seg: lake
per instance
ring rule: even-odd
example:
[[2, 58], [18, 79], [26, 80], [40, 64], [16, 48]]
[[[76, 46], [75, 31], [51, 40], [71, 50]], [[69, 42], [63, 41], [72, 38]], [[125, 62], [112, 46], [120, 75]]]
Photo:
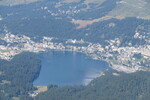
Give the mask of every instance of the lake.
[[91, 59], [85, 55], [80, 53], [71, 52], [67, 52], [51, 51], [52, 52], [42, 53], [39, 55], [41, 59], [42, 63], [42, 66], [39, 77], [34, 81], [34, 85], [37, 86], [46, 86], [50, 84], [53, 84], [61, 86], [70, 85], [86, 85], [93, 79], [99, 76], [101, 72], [109, 68], [108, 65], [108, 63], [101, 61]]

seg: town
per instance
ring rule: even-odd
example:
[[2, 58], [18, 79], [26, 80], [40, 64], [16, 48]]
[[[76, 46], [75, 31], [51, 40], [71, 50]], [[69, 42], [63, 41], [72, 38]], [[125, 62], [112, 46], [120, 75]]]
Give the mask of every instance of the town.
[[[109, 45], [108, 45], [104, 47], [101, 44], [97, 43], [90, 43], [83, 40], [69, 39], [64, 43], [56, 43], [52, 41], [52, 40], [56, 39], [52, 37], [43, 37], [43, 39], [38, 42], [33, 41], [31, 38], [24, 35], [16, 35], [12, 34], [9, 32], [7, 32], [7, 34], [0, 35], [0, 39], [6, 42], [8, 44], [3, 45], [2, 43], [0, 46], [0, 59], [9, 60], [10, 60], [16, 55], [22, 52], [33, 52], [37, 53], [42, 52], [47, 52], [52, 50], [63, 51], [68, 51], [84, 53], [85, 54], [93, 59], [98, 60], [102, 60], [108, 62], [110, 65], [110, 67], [118, 71], [122, 71], [128, 73], [129, 73], [141, 70], [145, 71], [149, 71], [150, 69], [148, 68], [150, 65], [149, 66], [150, 58], [150, 45], [143, 45], [136, 47], [129, 46], [125, 47], [119, 47], [120, 41], [118, 38], [117, 39], [108, 41]], [[76, 45], [79, 44], [81, 45]]]

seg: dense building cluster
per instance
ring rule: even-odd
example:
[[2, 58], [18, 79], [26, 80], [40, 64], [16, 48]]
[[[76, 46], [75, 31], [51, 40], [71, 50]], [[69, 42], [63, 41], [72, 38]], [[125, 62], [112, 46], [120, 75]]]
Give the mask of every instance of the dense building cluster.
[[[56, 43], [51, 40], [54, 40], [56, 38], [48, 37], [43, 37], [43, 38], [40, 42], [36, 42], [24, 35], [16, 35], [9, 33], [8, 33], [3, 36], [0, 37], [3, 40], [7, 42], [7, 45], [0, 45], [0, 57], [1, 59], [10, 60], [16, 55], [22, 52], [34, 52], [38, 53], [39, 52], [43, 52], [51, 50], [66, 51], [80, 52], [86, 54], [86, 55], [91, 57], [94, 59], [99, 60], [103, 60], [109, 62], [112, 68], [116, 70], [131, 73], [129, 72], [134, 72], [138, 70], [150, 70], [144, 66], [143, 63], [144, 62], [145, 64], [150, 61], [150, 45], [143, 45], [136, 47], [129, 46], [123, 47], [119, 47], [120, 41], [117, 37], [115, 40], [106, 41], [109, 43], [109, 44], [104, 47], [99, 43], [93, 43], [87, 42], [83, 40], [69, 39], [64, 43], [59, 42]], [[137, 58], [133, 56], [136, 54], [142, 55], [141, 56], [141, 58]]]

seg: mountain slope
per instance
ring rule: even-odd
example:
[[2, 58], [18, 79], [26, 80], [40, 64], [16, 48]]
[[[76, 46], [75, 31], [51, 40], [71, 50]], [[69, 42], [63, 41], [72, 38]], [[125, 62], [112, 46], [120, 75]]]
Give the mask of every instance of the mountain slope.
[[118, 2], [117, 3], [117, 7], [112, 10], [108, 15], [112, 16], [116, 16], [120, 15], [118, 16], [131, 17], [135, 17], [147, 19], [150, 19], [150, 9], [149, 11], [150, 7], [150, 1], [148, 0], [122, 0]]
[[0, 0], [0, 5], [4, 5], [3, 6], [7, 5], [8, 6], [9, 5], [14, 6], [15, 5], [26, 4], [38, 1], [40, 0]]

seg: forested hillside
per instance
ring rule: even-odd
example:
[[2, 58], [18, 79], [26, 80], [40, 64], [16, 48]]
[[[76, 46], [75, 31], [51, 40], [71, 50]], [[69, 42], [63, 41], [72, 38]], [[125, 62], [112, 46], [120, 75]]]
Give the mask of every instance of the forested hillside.
[[50, 85], [48, 91], [44, 93], [42, 93], [36, 97], [36, 100], [149, 100], [150, 96], [149, 94], [150, 92], [150, 79], [149, 77], [150, 73], [148, 72], [138, 72], [130, 74], [118, 73], [111, 71], [107, 71], [109, 72], [105, 72], [105, 75], [98, 78], [92, 81], [89, 85], [85, 86], [74, 86], [58, 87], [54, 85]]
[[30, 100], [30, 98], [28, 96], [28, 92], [34, 90], [35, 88], [33, 86], [32, 82], [38, 77], [40, 70], [40, 61], [38, 57], [35, 54], [31, 53], [23, 53], [21, 54], [16, 56], [10, 61], [0, 60], [0, 93], [0, 100], [10, 100], [15, 97], [19, 98], [23, 98], [20, 100]]
[[[147, 17], [142, 19], [135, 15], [136, 16], [132, 16], [126, 17], [125, 15], [123, 16], [112, 16], [108, 15], [111, 11], [113, 12], [119, 5], [119, 0], [105, 0], [98, 5], [93, 2], [87, 4], [87, 1], [82, 0], [79, 2], [67, 2], [67, 0], [63, 2], [59, 1], [53, 1], [46, 0], [38, 2], [37, 2], [26, 5], [8, 6], [0, 6], [0, 34], [5, 34], [9, 32], [13, 34], [23, 34], [28, 36], [32, 38], [45, 36], [58, 38], [60, 41], [68, 39], [82, 39], [89, 42], [95, 43], [99, 43], [103, 45], [106, 45], [106, 41], [113, 40], [117, 38], [121, 41], [121, 45], [124, 46], [129, 44], [127, 43], [132, 43], [133, 46], [137, 44], [139, 45], [144, 44], [145, 44], [146, 41], [144, 39], [134, 38], [134, 35], [138, 32], [142, 35], [145, 35], [145, 33], [150, 31], [150, 22]], [[142, 31], [136, 31], [139, 27], [143, 27], [143, 30], [147, 32], [144, 33], [140, 32]], [[149, 8], [144, 8], [147, 9]]]

